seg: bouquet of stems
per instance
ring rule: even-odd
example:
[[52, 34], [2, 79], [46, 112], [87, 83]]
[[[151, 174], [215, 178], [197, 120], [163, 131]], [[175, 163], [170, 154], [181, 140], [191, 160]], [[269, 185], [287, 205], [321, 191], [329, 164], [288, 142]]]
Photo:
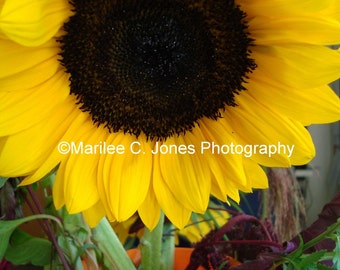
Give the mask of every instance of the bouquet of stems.
[[[219, 204], [213, 198], [205, 215], [193, 215], [192, 222], [183, 230], [176, 230], [163, 216], [154, 230], [149, 231], [137, 217], [127, 224], [111, 224], [104, 218], [96, 228], [89, 228], [80, 214], [70, 215], [65, 209], [55, 210], [49, 192], [53, 177], [49, 177], [42, 182], [38, 190], [38, 184], [25, 187], [16, 187], [19, 179], [1, 179], [1, 213], [8, 218], [0, 221], [0, 254], [2, 261], [0, 269], [12, 269], [11, 266], [30, 265], [40, 269], [75, 269], [79, 270], [96, 269], [184, 269], [231, 269], [236, 270], [257, 269], [261, 270], [272, 269], [340, 269], [340, 194], [324, 207], [317, 221], [288, 241], [280, 242], [273, 225], [268, 219], [263, 219], [247, 214], [235, 203], [234, 208]], [[37, 223], [33, 235], [29, 234], [25, 228], [21, 228], [23, 224], [30, 223], [35, 220]], [[34, 214], [22, 217], [22, 208], [26, 203]], [[37, 228], [41, 229], [37, 237]]]

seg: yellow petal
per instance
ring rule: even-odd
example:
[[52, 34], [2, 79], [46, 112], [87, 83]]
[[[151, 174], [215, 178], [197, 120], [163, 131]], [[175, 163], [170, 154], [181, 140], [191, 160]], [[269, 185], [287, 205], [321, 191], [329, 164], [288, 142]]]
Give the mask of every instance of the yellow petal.
[[292, 119], [298, 120], [305, 126], [312, 124], [324, 123], [328, 123], [336, 121], [340, 119], [340, 102], [339, 98], [329, 86], [325, 85], [317, 88], [309, 89], [298, 89], [285, 87], [275, 81], [271, 78], [261, 74], [260, 70], [256, 70], [254, 76], [255, 79], [248, 84], [248, 93], [260, 103], [265, 104], [273, 110]]
[[6, 0], [3, 5], [2, 9], [0, 11], [0, 31], [13, 41], [25, 46], [38, 46], [44, 43], [53, 37], [67, 19], [71, 14], [70, 6], [68, 1], [52, 0]]
[[[338, 79], [340, 72], [340, 54], [334, 50], [325, 47], [313, 45], [308, 45], [290, 44], [292, 45], [278, 46], [257, 46], [253, 48], [253, 56], [258, 66], [257, 68], [264, 72], [267, 76], [273, 78], [285, 86], [296, 88], [315, 88], [329, 83]], [[250, 75], [251, 79], [254, 75]]]
[[157, 199], [164, 213], [167, 217], [175, 226], [179, 228], [183, 228], [188, 223], [192, 211], [185, 208], [179, 198], [173, 192], [167, 185], [164, 181], [160, 167], [160, 155], [155, 155], [154, 157], [153, 182], [153, 186], [155, 193]]
[[[255, 162], [249, 158], [244, 158], [243, 162], [244, 168], [245, 173], [248, 180], [248, 188], [251, 189], [264, 189], [268, 188], [268, 181], [267, 176], [264, 170]], [[242, 190], [245, 191], [247, 190]]]
[[236, 0], [235, 2], [241, 6], [242, 10], [246, 12], [250, 17], [257, 16], [264, 16], [271, 17], [275, 16], [284, 17], [297, 15], [308, 14], [321, 11], [327, 8], [331, 5], [334, 0], [325, 0], [321, 1], [317, 0], [304, 0], [300, 1], [292, 0], [255, 0], [251, 1], [247, 0]]
[[[111, 162], [113, 155], [103, 155], [99, 160], [97, 173], [97, 186], [99, 194], [101, 194], [101, 198], [100, 199], [105, 210], [107, 216], [110, 221], [113, 222], [117, 220], [113, 213], [113, 209], [111, 207], [110, 197], [105, 194], [109, 191], [110, 178]], [[119, 136], [119, 134], [115, 133], [111, 134], [107, 137], [106, 141], [111, 144], [112, 140], [113, 140], [112, 136]]]
[[239, 188], [246, 185], [247, 181], [243, 169], [243, 159], [242, 154], [233, 153], [231, 149], [233, 145], [238, 145], [237, 136], [233, 136], [233, 131], [225, 119], [218, 119], [218, 121], [207, 119], [202, 119], [200, 123], [200, 127], [204, 135], [207, 140], [202, 144], [201, 150], [204, 151], [204, 156], [209, 164], [213, 174], [218, 181], [220, 180], [225, 182], [228, 186], [231, 179], [236, 183]]
[[40, 46], [35, 48], [27, 47], [20, 45], [10, 40], [0, 40], [0, 78], [4, 78], [30, 69], [58, 54], [60, 50], [59, 45], [55, 40], [50, 40], [44, 44]]
[[175, 150], [182, 145], [184, 148], [192, 146], [199, 145], [202, 140], [198, 133], [199, 129], [194, 129], [193, 133], [189, 132], [184, 135], [186, 136], [172, 137], [161, 145], [159, 142], [156, 143], [155, 150], [159, 147], [161, 149], [165, 149], [163, 153], [159, 153], [160, 169], [165, 183], [176, 197], [183, 205], [183, 206], [196, 212], [204, 212], [208, 204], [210, 191], [210, 180], [211, 178], [209, 168], [200, 155], [195, 153], [191, 154], [185, 151], [190, 151], [184, 149], [182, 153], [173, 151], [182, 151], [180, 150]]
[[29, 90], [10, 92], [0, 92], [1, 103], [0, 104], [0, 136], [5, 136], [10, 135], [31, 127], [36, 124], [45, 120], [54, 108], [65, 100], [69, 96], [68, 77], [63, 71], [60, 71], [43, 83]]
[[[56, 179], [53, 188], [53, 197], [56, 208], [59, 208], [66, 204], [68, 210], [73, 213], [79, 212], [89, 208], [98, 202], [98, 193], [96, 183], [97, 168], [96, 164], [99, 154], [87, 155], [85, 154], [89, 152], [80, 152], [86, 148], [78, 146], [88, 137], [87, 140], [94, 145], [93, 142], [106, 136], [105, 130], [99, 129], [93, 126], [92, 122], [85, 113], [79, 113], [77, 108], [77, 117], [72, 123], [69, 128], [60, 141], [64, 144], [66, 143], [70, 146], [64, 147], [56, 146], [49, 158], [49, 159], [54, 156], [61, 158], [61, 163], [58, 170]], [[27, 179], [27, 181], [31, 181], [37, 179], [41, 168], [32, 176]], [[43, 166], [47, 167], [49, 163], [46, 161]], [[70, 150], [70, 152], [64, 152], [60, 152]]]
[[[228, 202], [228, 198], [230, 198], [234, 201], [238, 203], [240, 202], [240, 197], [239, 193], [240, 189], [236, 187], [234, 181], [233, 183], [232, 179], [226, 179], [225, 177], [221, 179], [215, 180], [214, 178], [211, 185], [211, 194], [215, 197], [224, 202]], [[226, 182], [224, 183], [226, 184], [221, 185], [222, 181]]]
[[[238, 142], [237, 137], [233, 135], [233, 132], [225, 119], [222, 118], [217, 121], [209, 119], [202, 119], [200, 122], [200, 127], [206, 139], [206, 142], [210, 142], [212, 146], [210, 149], [205, 150], [204, 159], [208, 163], [214, 177], [212, 184], [212, 194], [221, 200], [226, 201], [227, 196], [238, 202], [240, 198], [238, 190], [241, 190], [247, 192], [251, 192], [253, 188], [259, 188], [265, 186], [267, 182], [266, 177], [263, 171], [258, 165], [241, 154], [233, 153], [231, 151], [232, 144], [237, 146]], [[254, 182], [248, 177], [257, 177], [258, 182]], [[214, 149], [211, 156], [208, 155], [210, 150]], [[248, 167], [250, 161], [252, 166]]]
[[71, 124], [77, 112], [72, 100], [68, 100], [68, 102], [65, 102], [56, 107], [49, 117], [43, 121], [28, 129], [12, 135], [1, 141], [0, 150], [0, 175], [12, 177], [15, 176], [24, 176], [32, 173], [45, 161], [48, 156], [57, 146], [58, 141], [62, 136]]
[[[63, 161], [58, 168], [58, 171], [54, 182], [52, 188], [52, 193], [54, 205], [57, 210], [61, 209], [65, 204], [64, 188], [65, 182], [65, 170], [68, 158], [66, 156]], [[22, 183], [25, 184], [27, 183]]]
[[138, 210], [138, 213], [142, 221], [146, 226], [149, 230], [151, 230], [155, 228], [159, 221], [160, 215], [161, 210], [153, 190], [153, 186], [150, 185], [149, 191], [145, 199], [141, 205]]
[[327, 8], [322, 10], [315, 15], [317, 15], [321, 17], [330, 17], [335, 19], [339, 21], [340, 21], [340, 2], [336, 0], [333, 0]]
[[240, 106], [234, 107], [229, 107], [225, 115], [228, 117], [227, 121], [231, 121], [232, 125], [235, 130], [235, 133], [253, 153], [249, 157], [260, 164], [271, 167], [283, 167], [290, 166], [290, 164], [299, 165], [308, 163], [315, 156], [315, 151], [313, 143], [309, 133], [301, 124], [291, 120], [284, 116], [280, 115], [257, 102], [245, 90], [241, 94], [236, 97], [236, 103]]
[[[69, 155], [61, 153], [59, 147], [59, 143], [62, 147], [63, 142], [69, 143], [70, 142], [75, 141], [78, 136], [79, 132], [81, 132], [87, 125], [92, 124], [92, 121], [87, 114], [80, 111], [80, 110], [76, 109], [75, 112], [74, 117], [72, 120], [72, 124], [70, 124], [66, 131], [59, 140], [57, 144], [49, 154], [47, 158], [44, 161], [33, 174], [27, 177], [22, 183], [26, 185], [30, 184], [41, 179], [49, 172], [59, 164], [64, 159]], [[73, 103], [75, 103], [75, 99], [71, 99]]]
[[[145, 199], [149, 188], [152, 170], [152, 157], [150, 143], [145, 141], [145, 139], [139, 141], [142, 152], [138, 154], [131, 152], [131, 146], [137, 142], [134, 136], [122, 133], [118, 133], [120, 134], [111, 136], [112, 142], [108, 139], [107, 143], [122, 149], [117, 152], [101, 156], [101, 159], [105, 159], [103, 168], [104, 172], [100, 177], [99, 181], [101, 186], [100, 190], [106, 192], [101, 196], [107, 196], [106, 200], [113, 215], [118, 222], [126, 220], [135, 213]], [[108, 155], [111, 155], [108, 159]]]
[[251, 36], [255, 39], [254, 43], [260, 45], [276, 45], [288, 43], [305, 43], [323, 45], [340, 44], [340, 21], [331, 18], [310, 16], [311, 17], [296, 17], [270, 18], [270, 23], [268, 23], [268, 18], [260, 17], [256, 17], [249, 23], [249, 29]]
[[65, 177], [64, 190], [65, 201], [68, 212], [72, 214], [80, 212], [93, 206], [99, 199], [99, 194], [97, 188], [97, 167], [100, 155], [103, 148], [101, 148], [105, 139], [105, 135], [104, 131], [91, 125], [84, 135], [79, 134], [78, 138], [70, 143], [74, 145], [74, 152], [70, 154], [66, 165], [64, 177]]
[[99, 200], [96, 204], [90, 208], [83, 211], [83, 215], [85, 220], [89, 226], [89, 227], [93, 228], [97, 226], [101, 219], [104, 218], [105, 214], [105, 210], [101, 202]]
[[58, 58], [56, 55], [42, 62], [35, 66], [21, 72], [8, 76], [4, 78], [0, 79], [0, 91], [5, 91], [9, 92], [14, 91], [27, 90], [37, 86], [42, 83], [54, 76], [61, 68], [59, 61], [58, 63]]

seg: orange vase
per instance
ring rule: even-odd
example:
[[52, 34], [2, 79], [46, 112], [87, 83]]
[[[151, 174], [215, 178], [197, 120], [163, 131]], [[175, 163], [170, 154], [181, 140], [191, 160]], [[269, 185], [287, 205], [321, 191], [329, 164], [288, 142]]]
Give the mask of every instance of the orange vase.
[[[176, 249], [175, 247], [174, 260], [174, 270], [184, 270], [189, 263], [191, 254], [194, 249], [192, 248], [185, 248], [177, 247]], [[130, 258], [136, 267], [141, 263], [141, 253], [140, 249], [136, 248], [132, 249], [127, 250], [127, 253]], [[198, 270], [204, 270], [204, 268], [200, 267], [199, 266]]]
[[[192, 248], [184, 248], [178, 247], [176, 248], [175, 249], [174, 268], [174, 270], [184, 270], [189, 263], [190, 261], [190, 257], [194, 249]], [[198, 269], [199, 270], [204, 270], [204, 268], [200, 266]]]
[[[186, 268], [190, 261], [190, 256], [194, 249], [192, 248], [185, 248], [177, 247], [175, 248], [174, 265], [174, 270], [183, 270]], [[141, 253], [140, 249], [136, 248], [128, 250], [127, 249], [127, 253], [130, 258], [133, 262], [136, 267], [141, 263]], [[235, 266], [242, 264], [233, 258], [228, 256], [226, 259], [228, 259], [228, 260], [231, 265], [231, 269], [234, 265]], [[197, 270], [203, 270], [206, 268], [204, 268], [200, 266]]]

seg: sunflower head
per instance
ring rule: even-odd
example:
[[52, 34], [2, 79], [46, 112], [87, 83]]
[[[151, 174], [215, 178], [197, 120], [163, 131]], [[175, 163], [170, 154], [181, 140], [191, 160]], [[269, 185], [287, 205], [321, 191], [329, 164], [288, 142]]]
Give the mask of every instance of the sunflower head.
[[[95, 226], [105, 214], [111, 221], [125, 221], [137, 212], [149, 230], [155, 227], [162, 211], [177, 228], [186, 226], [192, 212], [203, 213], [207, 208], [211, 195], [225, 202], [229, 200], [240, 201], [239, 191], [251, 192], [253, 188], [268, 188], [268, 181], [262, 167], [285, 167], [307, 163], [316, 155], [313, 143], [306, 125], [339, 121], [340, 111], [339, 99], [329, 87], [329, 83], [340, 77], [340, 53], [329, 46], [340, 43], [340, 1], [334, 0], [152, 0], [57, 0], [2, 0], [0, 5], [0, 98], [5, 102], [0, 102], [0, 175], [7, 177], [27, 176], [20, 184], [30, 184], [41, 179], [58, 166], [53, 188], [53, 200], [58, 209], [65, 205], [69, 213], [83, 213], [90, 226]], [[67, 153], [58, 150], [64, 141], [72, 146]], [[123, 154], [111, 153], [112, 147], [120, 146], [126, 150]], [[137, 154], [131, 153], [131, 145], [137, 145], [141, 151]], [[202, 153], [202, 142], [212, 147]], [[268, 147], [275, 147], [282, 152], [270, 153]], [[231, 149], [226, 152], [217, 149]]]
[[245, 88], [241, 85], [247, 76], [255, 67], [254, 61], [249, 58], [249, 48], [252, 41], [248, 36], [245, 15], [235, 4], [233, 0], [203, 1], [192, 1], [148, 0], [144, 1], [128, 0], [115, 1], [105, 0], [91, 0], [85, 1], [73, 0], [75, 13], [64, 26], [66, 33], [60, 40], [62, 49], [62, 63], [70, 75], [71, 92], [77, 96], [81, 110], [89, 112], [94, 123], [105, 125], [111, 133], [121, 131], [139, 136], [143, 132], [147, 138], [161, 140], [190, 131], [198, 120], [203, 117], [215, 119], [219, 117], [219, 110], [228, 105], [235, 106], [234, 95]]

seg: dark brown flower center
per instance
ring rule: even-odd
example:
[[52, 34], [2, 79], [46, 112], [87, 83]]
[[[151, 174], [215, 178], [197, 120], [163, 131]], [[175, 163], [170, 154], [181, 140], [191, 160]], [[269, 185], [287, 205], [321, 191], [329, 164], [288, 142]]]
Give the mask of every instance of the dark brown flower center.
[[255, 62], [249, 58], [251, 40], [248, 35], [245, 15], [235, 4], [233, 0], [209, 0], [205, 1], [181, 0], [73, 0], [75, 14], [63, 25], [67, 34], [61, 38], [62, 62], [70, 76], [71, 93], [76, 95], [81, 110], [89, 112], [95, 124], [102, 124], [112, 132], [122, 131], [139, 136], [142, 132], [150, 139], [162, 140], [174, 135], [179, 135], [191, 130], [200, 118], [205, 117], [218, 119], [219, 111], [227, 106], [234, 106], [234, 95], [244, 89], [242, 85], [248, 73], [255, 69]]

